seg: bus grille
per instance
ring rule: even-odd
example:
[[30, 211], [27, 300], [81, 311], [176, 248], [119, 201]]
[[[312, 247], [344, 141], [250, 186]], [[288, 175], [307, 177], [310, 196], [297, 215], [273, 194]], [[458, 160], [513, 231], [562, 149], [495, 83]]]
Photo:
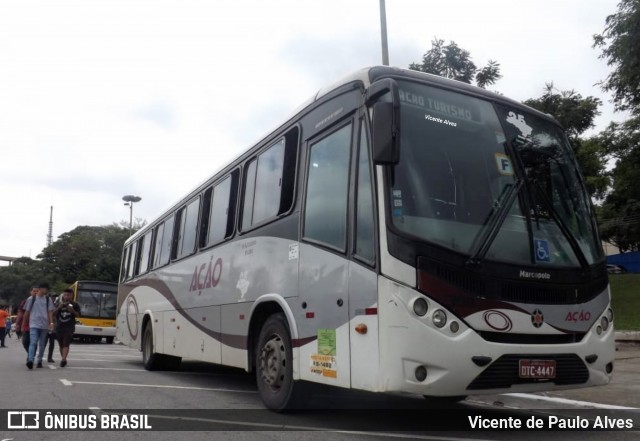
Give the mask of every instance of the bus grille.
[[[477, 390], [507, 388], [519, 384], [527, 384], [543, 382], [551, 382], [557, 385], [561, 385], [582, 384], [587, 382], [589, 378], [588, 370], [583, 361], [576, 354], [530, 355], [523, 355], [509, 354], [501, 357], [488, 367], [469, 384], [466, 390]], [[524, 379], [519, 377], [519, 359], [529, 359], [552, 360], [556, 360], [556, 378], [552, 380]]]
[[566, 344], [580, 342], [586, 334], [584, 333], [579, 333], [547, 334], [522, 334], [498, 332], [493, 332], [479, 331], [478, 333], [484, 340], [497, 343], [516, 344]]

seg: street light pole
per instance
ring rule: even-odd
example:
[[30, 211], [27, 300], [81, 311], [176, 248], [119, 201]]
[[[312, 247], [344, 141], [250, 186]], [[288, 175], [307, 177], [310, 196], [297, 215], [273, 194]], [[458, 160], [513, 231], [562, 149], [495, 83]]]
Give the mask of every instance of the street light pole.
[[133, 208], [133, 204], [138, 202], [141, 201], [141, 197], [132, 195], [126, 195], [121, 199], [125, 201], [125, 206], [129, 206], [130, 210], [130, 223], [129, 227], [130, 233], [130, 237], [132, 234]]
[[380, 0], [380, 11], [381, 33], [382, 55], [382, 64], [388, 67], [389, 63], [389, 58], [387, 36], [387, 30], [386, 15], [385, 0]]

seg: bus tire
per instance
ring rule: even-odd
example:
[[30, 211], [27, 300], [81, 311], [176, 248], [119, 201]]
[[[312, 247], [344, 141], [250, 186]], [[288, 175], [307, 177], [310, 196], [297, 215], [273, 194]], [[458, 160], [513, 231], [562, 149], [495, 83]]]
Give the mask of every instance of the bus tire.
[[106, 337], [106, 343], [109, 344], [113, 344], [114, 340], [114, 337]]
[[159, 364], [162, 370], [174, 371], [179, 370], [181, 363], [182, 358], [177, 356], [173, 356], [164, 354], [160, 355], [161, 354], [155, 354], [161, 358]]
[[267, 408], [277, 411], [284, 411], [294, 408], [297, 404], [301, 386], [298, 382], [293, 382], [293, 361], [291, 336], [285, 316], [281, 312], [270, 316], [262, 326], [257, 343], [255, 355], [256, 363], [256, 381], [261, 398]]
[[142, 342], [142, 353], [144, 368], [150, 371], [160, 369], [161, 358], [161, 354], [155, 353], [154, 348], [152, 325], [148, 324], [144, 330]]

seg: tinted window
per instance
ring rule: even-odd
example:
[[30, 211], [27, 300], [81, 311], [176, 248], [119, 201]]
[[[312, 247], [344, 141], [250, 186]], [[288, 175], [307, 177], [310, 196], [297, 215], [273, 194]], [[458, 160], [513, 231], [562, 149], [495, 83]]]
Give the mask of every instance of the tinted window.
[[355, 254], [371, 262], [375, 260], [374, 235], [374, 222], [372, 192], [372, 183], [369, 160], [369, 154], [367, 140], [364, 131], [364, 126], [361, 122], [359, 153], [358, 169], [356, 220], [356, 241]]
[[173, 236], [174, 216], [168, 219], [159, 226], [157, 228], [155, 250], [155, 255], [154, 268], [164, 265], [169, 262], [171, 254], [172, 240]]
[[131, 246], [130, 251], [130, 256], [128, 268], [127, 273], [127, 278], [129, 278], [133, 277], [136, 262], [137, 250], [138, 242], [134, 242]]
[[181, 209], [180, 214], [179, 248], [177, 258], [180, 258], [191, 254], [195, 249], [199, 211], [199, 207], [200, 199], [198, 198], [191, 202], [185, 207]]
[[347, 125], [311, 146], [310, 154], [305, 214], [305, 237], [314, 240], [328, 244], [341, 250], [345, 250], [349, 165], [349, 159], [351, 132], [351, 125]]
[[253, 160], [248, 166], [246, 170], [245, 186], [244, 203], [242, 221], [242, 225], [243, 229], [248, 229], [252, 224], [253, 210], [255, 186], [255, 181], [257, 165], [257, 160]]
[[127, 276], [128, 261], [130, 252], [130, 246], [124, 250], [121, 269], [121, 281], [122, 281], [126, 280]]
[[148, 231], [141, 239], [141, 247], [138, 272], [137, 270], [136, 274], [142, 274], [147, 272], [149, 264], [149, 258], [152, 240], [152, 231]]
[[[284, 160], [285, 142], [283, 139], [260, 155], [249, 166], [246, 184], [245, 202], [243, 216], [243, 229], [277, 215], [280, 207], [281, 190]], [[255, 173], [255, 178], [252, 179], [251, 173]], [[250, 184], [254, 184], [254, 189], [250, 188]]]
[[164, 228], [164, 224], [160, 224], [159, 226], [155, 228], [155, 241], [153, 261], [153, 268], [157, 268], [160, 264], [162, 248], [162, 240]]
[[231, 180], [231, 175], [214, 187], [213, 191], [210, 215], [209, 220], [208, 240], [207, 245], [209, 245], [220, 241], [226, 237], [227, 233], [227, 226], [230, 204]]

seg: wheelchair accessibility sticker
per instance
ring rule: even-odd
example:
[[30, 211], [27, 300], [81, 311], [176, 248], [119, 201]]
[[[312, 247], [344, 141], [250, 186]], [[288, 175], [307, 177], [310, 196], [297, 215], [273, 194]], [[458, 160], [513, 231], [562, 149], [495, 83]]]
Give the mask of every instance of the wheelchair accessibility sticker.
[[551, 262], [549, 244], [547, 240], [535, 239], [534, 238], [534, 242], [536, 261], [541, 262]]

